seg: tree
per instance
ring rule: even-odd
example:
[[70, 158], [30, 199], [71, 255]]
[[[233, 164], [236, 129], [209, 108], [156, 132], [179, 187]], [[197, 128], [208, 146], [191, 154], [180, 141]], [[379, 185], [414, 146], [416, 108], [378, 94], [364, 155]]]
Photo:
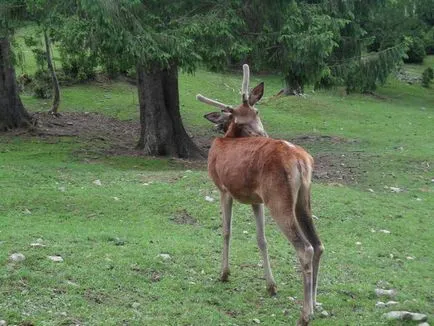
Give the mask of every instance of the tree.
[[229, 27], [234, 25], [230, 21], [233, 17], [231, 6], [237, 1], [221, 0], [211, 0], [204, 3], [192, 0], [179, 2], [167, 0], [140, 1], [136, 0], [104, 1], [88, 1], [76, 1], [75, 14], [67, 18], [69, 29], [62, 34], [59, 42], [88, 51], [103, 66], [110, 66], [110, 70], [125, 71], [133, 66], [136, 70], [140, 113], [141, 131], [138, 146], [148, 155], [167, 155], [188, 158], [197, 158], [205, 156], [187, 134], [183, 126], [179, 108], [178, 69], [193, 71], [199, 62], [207, 61], [201, 54], [209, 54], [215, 50], [214, 63], [228, 56], [224, 46], [231, 47], [233, 38]]
[[[384, 27], [377, 30], [377, 26], [388, 25], [387, 13], [384, 11], [386, 0], [368, 0], [363, 2], [355, 0], [348, 1], [342, 0], [334, 0], [329, 3], [330, 14], [334, 17], [338, 17], [347, 21], [346, 25], [341, 31], [337, 46], [328, 59], [330, 74], [321, 80], [318, 86], [346, 85], [347, 93], [356, 91], [365, 92], [371, 92], [375, 90], [378, 84], [384, 83], [391, 72], [395, 70], [402, 61], [409, 41], [400, 35], [396, 35], [393, 31], [383, 33]], [[376, 20], [384, 20], [375, 24]], [[378, 31], [377, 37], [374, 31]]]
[[260, 0], [254, 0], [245, 3], [242, 13], [246, 28], [245, 32], [251, 51], [247, 59], [254, 67], [275, 70], [282, 74], [285, 82], [285, 95], [303, 94], [305, 85], [315, 83], [328, 74], [327, 60], [334, 48], [338, 45], [339, 32], [346, 22], [338, 17], [332, 17], [327, 11], [327, 1], [319, 1], [287, 0], [271, 1], [265, 5]]
[[49, 112], [54, 115], [58, 115], [58, 110], [60, 103], [60, 86], [54, 66], [51, 54], [51, 39], [48, 30], [53, 29], [53, 25], [58, 22], [57, 17], [59, 6], [63, 4], [63, 1], [38, 0], [26, 0], [27, 18], [28, 19], [36, 23], [40, 29], [38, 34], [43, 36], [45, 51], [44, 55], [48, 70], [51, 77], [52, 93], [53, 100], [51, 108]]
[[31, 118], [24, 107], [19, 96], [16, 80], [15, 70], [13, 64], [13, 57], [11, 52], [10, 39], [13, 28], [13, 23], [15, 18], [21, 16], [24, 5], [20, 0], [9, 0], [0, 4], [0, 130], [3, 131], [20, 127], [31, 126]]

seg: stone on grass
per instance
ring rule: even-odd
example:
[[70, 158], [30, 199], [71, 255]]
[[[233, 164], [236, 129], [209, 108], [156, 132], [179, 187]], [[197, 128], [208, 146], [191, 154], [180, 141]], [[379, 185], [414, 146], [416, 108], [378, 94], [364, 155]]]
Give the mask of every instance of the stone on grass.
[[102, 186], [102, 184], [100, 180], [98, 179], [96, 180], [94, 180], [93, 183], [94, 184], [98, 186]]
[[35, 248], [40, 247], [45, 247], [44, 243], [43, 245], [43, 239], [41, 238], [39, 238], [34, 241], [36, 242], [31, 243], [30, 246]]
[[135, 303], [131, 303], [133, 304], [131, 305], [133, 309], [136, 309], [140, 307], [140, 303], [136, 302], [133, 302]]
[[387, 306], [389, 306], [398, 304], [400, 302], [394, 301], [389, 301], [384, 304]]
[[255, 317], [252, 321], [257, 324], [260, 324], [262, 322], [258, 319], [256, 318]]
[[215, 200], [215, 199], [209, 196], [205, 196], [205, 200], [209, 202], [214, 202]]
[[375, 294], [378, 296], [392, 296], [396, 295], [396, 290], [392, 289], [387, 290], [383, 289], [377, 289], [379, 288], [375, 289]]
[[165, 253], [162, 253], [158, 255], [160, 257], [164, 260], [170, 260], [171, 258], [171, 256], [170, 255]]
[[323, 318], [329, 317], [329, 313], [325, 310], [323, 310], [322, 312], [321, 310], [320, 317]]
[[0, 320], [0, 326], [7, 326], [7, 322], [4, 320]]
[[424, 314], [408, 312], [409, 311], [393, 311], [383, 314], [384, 317], [390, 320], [405, 320], [418, 321], [423, 322], [427, 320], [427, 316]]
[[387, 306], [386, 305], [384, 302], [378, 301], [375, 305], [375, 307], [379, 308], [383, 308]]
[[14, 253], [9, 257], [11, 261], [16, 262], [21, 262], [25, 260], [25, 256], [21, 253]]
[[425, 322], [421, 323], [419, 323], [418, 326], [430, 326], [429, 323]]
[[56, 255], [54, 256], [48, 256], [48, 258], [54, 262], [63, 262], [63, 258], [60, 256]]

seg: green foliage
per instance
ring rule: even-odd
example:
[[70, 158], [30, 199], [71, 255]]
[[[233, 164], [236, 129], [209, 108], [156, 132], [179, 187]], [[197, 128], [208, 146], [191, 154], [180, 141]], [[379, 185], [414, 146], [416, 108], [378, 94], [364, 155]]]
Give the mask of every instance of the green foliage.
[[426, 32], [424, 36], [425, 52], [428, 54], [434, 54], [434, 26]]
[[403, 60], [407, 63], [422, 63], [426, 55], [425, 48], [425, 44], [424, 42], [421, 38], [417, 37], [412, 38], [412, 39], [407, 52], [407, 56], [408, 57]]
[[434, 78], [434, 69], [430, 67], [429, 67], [425, 69], [422, 74], [422, 86], [428, 88], [430, 87], [431, 82]]
[[33, 93], [33, 95], [37, 98], [46, 99], [51, 98], [52, 94], [52, 81], [50, 73], [46, 70], [38, 70], [35, 74], [30, 85], [32, 89]]

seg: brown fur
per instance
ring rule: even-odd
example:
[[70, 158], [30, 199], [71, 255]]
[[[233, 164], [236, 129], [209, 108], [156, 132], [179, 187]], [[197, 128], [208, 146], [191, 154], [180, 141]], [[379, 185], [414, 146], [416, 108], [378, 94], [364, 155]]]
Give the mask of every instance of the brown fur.
[[269, 208], [271, 215], [283, 233], [294, 246], [302, 268], [304, 291], [304, 300], [302, 313], [297, 325], [308, 325], [316, 300], [316, 289], [320, 258], [324, 249], [314, 227], [310, 205], [313, 158], [302, 148], [291, 144], [285, 141], [268, 138], [259, 118], [257, 109], [252, 106], [262, 97], [264, 87], [263, 83], [253, 89], [247, 102], [243, 93], [243, 103], [234, 109], [201, 96], [200, 100], [211, 105], [224, 108], [221, 113], [213, 112], [204, 116], [225, 131], [224, 137], [216, 138], [213, 142], [209, 152], [208, 163], [208, 173], [220, 191], [221, 201], [224, 243], [221, 276], [221, 281], [227, 281], [230, 273], [229, 266], [229, 247], [231, 232], [232, 204], [234, 199], [242, 203], [251, 205], [256, 219], [258, 244], [264, 261], [264, 269], [268, 291], [272, 294], [276, 294], [276, 285], [271, 271], [264, 229], [264, 204]]

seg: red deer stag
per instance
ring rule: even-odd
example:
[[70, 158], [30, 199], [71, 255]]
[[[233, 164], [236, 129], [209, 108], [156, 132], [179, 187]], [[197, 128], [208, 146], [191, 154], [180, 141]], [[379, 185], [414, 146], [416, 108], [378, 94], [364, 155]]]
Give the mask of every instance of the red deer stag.
[[221, 112], [206, 113], [205, 118], [221, 127], [225, 132], [224, 137], [216, 138], [213, 142], [209, 152], [208, 163], [208, 173], [220, 191], [224, 241], [221, 274], [221, 281], [227, 281], [230, 273], [229, 264], [229, 251], [231, 231], [232, 205], [234, 198], [242, 203], [251, 205], [256, 219], [257, 240], [262, 256], [268, 292], [273, 296], [276, 292], [276, 284], [271, 271], [264, 229], [264, 203], [269, 209], [271, 215], [283, 233], [294, 246], [302, 268], [304, 288], [304, 301], [301, 316], [297, 325], [308, 325], [313, 309], [316, 304], [316, 292], [320, 258], [324, 248], [317, 234], [313, 223], [310, 202], [313, 159], [305, 150], [286, 141], [269, 138], [265, 132], [257, 110], [254, 106], [262, 97], [264, 89], [264, 83], [258, 85], [249, 93], [249, 66], [243, 65], [242, 97], [242, 104], [232, 107], [199, 95], [197, 99], [202, 102], [220, 108]]

